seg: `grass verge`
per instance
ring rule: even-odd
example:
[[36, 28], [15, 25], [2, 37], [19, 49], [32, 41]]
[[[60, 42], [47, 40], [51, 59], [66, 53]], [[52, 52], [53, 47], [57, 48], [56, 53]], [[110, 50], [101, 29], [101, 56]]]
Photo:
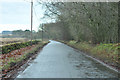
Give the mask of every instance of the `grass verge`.
[[[0, 71], [2, 71], [2, 75], [4, 78], [7, 74], [9, 72], [18, 67], [19, 67], [27, 60], [32, 56], [34, 56], [36, 53], [37, 55], [37, 53], [42, 47], [48, 43], [49, 42], [44, 41], [46, 42], [40, 42], [36, 45], [29, 46], [25, 48], [22, 48], [18, 50], [13, 51], [13, 52], [6, 54], [4, 54], [6, 58], [3, 58], [3, 55], [1, 55], [2, 59], [2, 65], [0, 67]], [[15, 53], [13, 54], [12, 55], [11, 57], [11, 54], [12, 53]], [[7, 58], [6, 56], [7, 54]]]
[[87, 43], [89, 42], [79, 42], [79, 43], [75, 41], [69, 41], [67, 42], [63, 42], [66, 43], [68, 45], [78, 49], [79, 50], [85, 52], [86, 54], [91, 56], [102, 61], [103, 62], [119, 70], [120, 70], [119, 68], [120, 66], [119, 67], [120, 62], [119, 59], [120, 59], [119, 55], [120, 49], [120, 43], [111, 44], [113, 43], [107, 44], [101, 44], [103, 43], [94, 45]]

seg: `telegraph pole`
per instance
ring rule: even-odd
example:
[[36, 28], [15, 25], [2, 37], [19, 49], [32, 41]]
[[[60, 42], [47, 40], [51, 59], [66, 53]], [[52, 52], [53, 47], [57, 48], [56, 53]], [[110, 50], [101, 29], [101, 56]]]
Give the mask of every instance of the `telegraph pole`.
[[43, 23], [42, 25], [42, 42], [43, 40]]
[[33, 21], [33, 0], [31, 0], [31, 46], [32, 44], [32, 33]]

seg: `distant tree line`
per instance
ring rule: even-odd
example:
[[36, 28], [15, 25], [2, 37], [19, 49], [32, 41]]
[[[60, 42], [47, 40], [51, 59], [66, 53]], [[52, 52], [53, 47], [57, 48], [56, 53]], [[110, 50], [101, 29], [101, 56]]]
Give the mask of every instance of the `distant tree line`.
[[46, 9], [45, 14], [45, 18], [55, 18], [56, 22], [52, 23], [49, 23], [44, 25], [45, 29], [48, 33], [48, 34], [51, 38], [56, 39], [71, 40], [75, 40], [79, 42], [82, 41], [90, 41], [93, 43], [114, 43], [118, 42], [119, 34], [118, 36], [119, 31], [118, 26], [118, 3], [116, 2], [80, 2], [52, 2], [48, 3], [43, 3], [43, 5], [45, 8]]
[[[31, 39], [31, 31], [26, 29], [27, 30], [15, 30], [11, 31], [11, 33], [12, 35], [4, 35], [6, 34], [8, 34], [9, 31], [4, 31], [4, 33], [5, 33], [3, 36], [2, 34], [2, 38], [24, 38]], [[35, 39], [40, 39], [42, 34], [42, 32], [43, 31], [39, 30], [37, 32], [33, 30], [32, 33], [32, 38]]]
[[[44, 38], [45, 36], [49, 36], [50, 39], [57, 39], [66, 40], [70, 39], [70, 34], [67, 29], [69, 29], [64, 27], [65, 24], [62, 22], [55, 22], [57, 23], [52, 23], [44, 24], [44, 35], [45, 33]], [[46, 37], [46, 38], [47, 38], [48, 37]]]
[[[15, 30], [11, 33], [13, 33], [13, 37], [18, 37], [31, 39], [31, 31], [29, 30], [23, 30], [25, 31], [21, 30]], [[33, 30], [32, 33], [32, 38], [35, 39], [41, 39], [42, 37], [42, 30], [39, 29], [38, 31]]]
[[25, 31], [21, 30], [16, 30], [12, 31], [13, 38], [14, 37], [19, 37], [30, 38], [30, 32], [31, 34], [30, 30], [23, 30]]

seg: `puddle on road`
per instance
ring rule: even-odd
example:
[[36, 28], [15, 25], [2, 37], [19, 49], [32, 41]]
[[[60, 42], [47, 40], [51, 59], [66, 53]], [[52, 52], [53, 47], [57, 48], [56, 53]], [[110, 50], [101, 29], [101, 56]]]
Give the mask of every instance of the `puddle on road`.
[[108, 68], [95, 61], [92, 59], [85, 56], [79, 52], [77, 50], [77, 53], [75, 49], [74, 51], [70, 52], [68, 56], [68, 57], [70, 61], [70, 62], [76, 70], [77, 71], [81, 72], [80, 73], [81, 76], [81, 73], [85, 75], [86, 78], [118, 78], [118, 73], [112, 70], [111, 70]]
[[89, 58], [87, 59], [90, 60], [91, 60], [93, 66], [97, 68], [97, 69], [94, 70], [99, 71], [100, 69], [101, 72], [106, 74], [107, 76], [107, 74], [110, 75], [108, 74], [113, 75], [110, 77], [114, 76], [112, 77], [118, 77], [118, 73], [112, 70], [111, 70], [105, 66], [101, 65], [100, 63], [93, 60]]

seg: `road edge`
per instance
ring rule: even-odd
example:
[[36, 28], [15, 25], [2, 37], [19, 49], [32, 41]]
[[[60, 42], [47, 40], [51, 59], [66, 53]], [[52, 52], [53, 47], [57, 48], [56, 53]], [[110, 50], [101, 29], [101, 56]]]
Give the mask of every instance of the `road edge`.
[[60, 42], [76, 50], [79, 52], [80, 52], [85, 56], [88, 58], [89, 58], [95, 61], [108, 68], [113, 71], [117, 72], [119, 77], [120, 73], [119, 70], [118, 70], [115, 68], [109, 65], [108, 65], [102, 61], [89, 55], [83, 53], [87, 53], [85, 52], [84, 52], [80, 50], [79, 50], [76, 48], [70, 45], [68, 45], [68, 44], [61, 41], [57, 41]]

